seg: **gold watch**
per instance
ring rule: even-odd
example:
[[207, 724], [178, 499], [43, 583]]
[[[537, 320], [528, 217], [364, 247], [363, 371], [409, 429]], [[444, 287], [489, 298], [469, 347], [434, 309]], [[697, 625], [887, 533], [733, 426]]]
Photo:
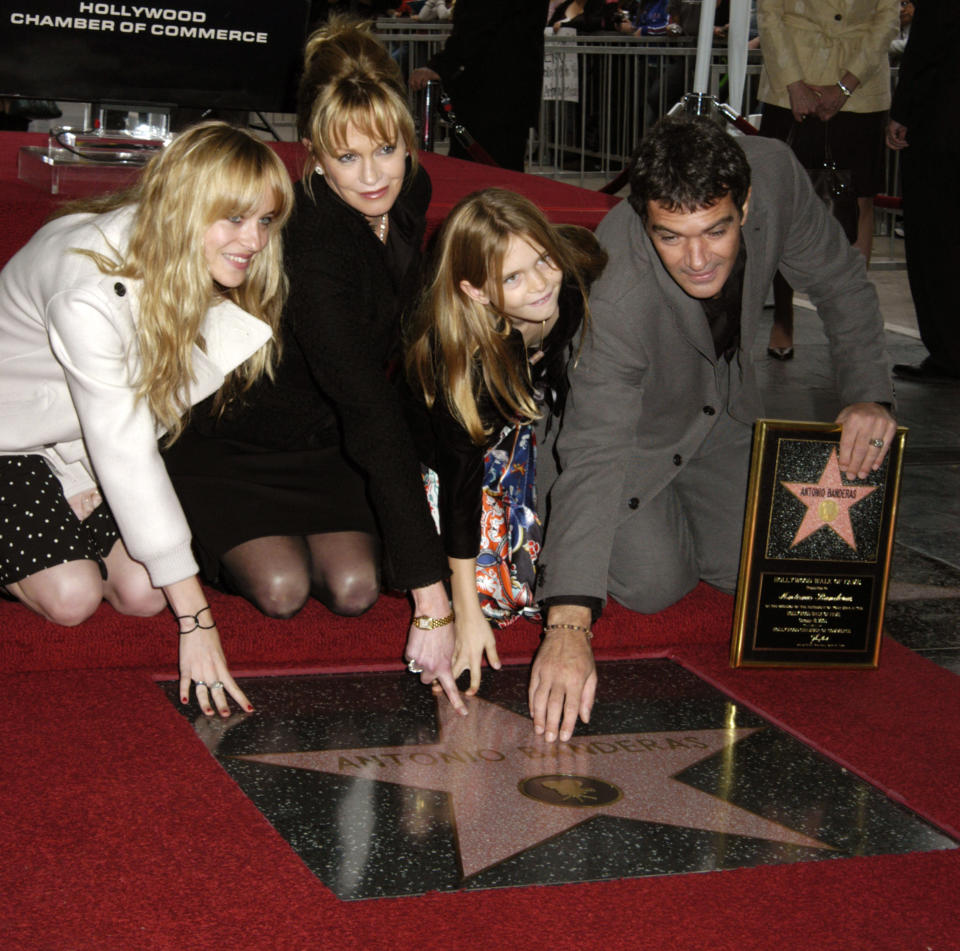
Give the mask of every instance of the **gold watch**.
[[452, 611], [449, 615], [439, 618], [432, 618], [426, 615], [414, 616], [412, 624], [421, 630], [433, 630], [449, 624], [453, 622], [456, 614]]

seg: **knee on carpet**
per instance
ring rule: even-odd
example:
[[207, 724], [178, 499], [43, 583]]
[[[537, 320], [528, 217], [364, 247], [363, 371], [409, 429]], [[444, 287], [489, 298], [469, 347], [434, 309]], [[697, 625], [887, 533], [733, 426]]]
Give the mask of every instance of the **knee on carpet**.
[[325, 591], [319, 599], [335, 614], [352, 617], [360, 616], [372, 607], [379, 597], [380, 583], [376, 571], [372, 568], [367, 570], [345, 571], [332, 578], [328, 576], [324, 580]]
[[140, 572], [141, 577], [125, 578], [119, 583], [111, 582], [106, 593], [106, 597], [118, 612], [125, 615], [140, 617], [152, 617], [161, 612], [166, 606], [167, 602], [162, 590], [152, 587], [145, 573]]
[[661, 589], [638, 592], [631, 592], [621, 595], [611, 592], [614, 598], [624, 606], [638, 613], [645, 614], [655, 614], [669, 607], [681, 599], [696, 587], [697, 580], [688, 586], [667, 591]]
[[30, 606], [53, 623], [69, 627], [77, 626], [90, 618], [98, 608], [103, 598], [103, 589], [97, 577], [92, 584], [90, 577], [85, 573], [66, 571], [60, 571], [45, 578], [42, 588], [26, 591], [26, 585], [23, 586], [30, 599]]
[[620, 603], [631, 610], [644, 614], [656, 614], [678, 601], [695, 588], [699, 581], [699, 571], [685, 562], [665, 558], [654, 566], [648, 564], [621, 572], [626, 577], [618, 578], [611, 569], [608, 585], [610, 594]]
[[274, 572], [257, 578], [243, 593], [264, 615], [272, 618], [287, 619], [297, 614], [305, 604], [310, 593], [309, 579], [306, 573]]

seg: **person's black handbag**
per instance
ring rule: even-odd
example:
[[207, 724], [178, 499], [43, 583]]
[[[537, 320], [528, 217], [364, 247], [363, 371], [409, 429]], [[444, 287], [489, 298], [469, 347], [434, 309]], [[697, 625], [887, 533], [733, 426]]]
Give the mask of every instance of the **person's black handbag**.
[[[824, 155], [821, 165], [805, 168], [816, 194], [826, 205], [830, 213], [838, 220], [851, 243], [855, 242], [857, 235], [857, 203], [852, 184], [852, 172], [848, 169], [840, 169], [833, 158], [829, 140], [829, 121], [822, 123], [824, 142]], [[793, 136], [799, 124], [795, 122], [787, 141], [787, 145], [793, 148]]]

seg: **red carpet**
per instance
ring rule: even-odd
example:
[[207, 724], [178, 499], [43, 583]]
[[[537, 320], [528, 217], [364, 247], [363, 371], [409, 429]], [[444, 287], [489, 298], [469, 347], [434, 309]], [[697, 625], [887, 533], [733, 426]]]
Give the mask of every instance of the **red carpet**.
[[[0, 784], [0, 880], [6, 904], [0, 947], [10, 949], [278, 949], [528, 948], [699, 951], [861, 951], [954, 951], [960, 947], [960, 927], [954, 907], [960, 888], [960, 854], [954, 851], [774, 866], [732, 872], [346, 903], [335, 898], [306, 868], [227, 777], [151, 680], [153, 672], [171, 673], [175, 641], [169, 616], [142, 622], [120, 618], [107, 608], [82, 627], [66, 631], [41, 622], [18, 605], [0, 605], [0, 683], [4, 704], [0, 735], [4, 755]], [[960, 830], [960, 693], [956, 677], [887, 640], [876, 672], [730, 670], [725, 663], [732, 600], [702, 587], [656, 618], [641, 617], [614, 606], [596, 628], [600, 656], [669, 655], [874, 783], [956, 836]], [[265, 621], [239, 600], [212, 596], [234, 669], [399, 667], [406, 605], [385, 597], [364, 620], [338, 620], [314, 604], [293, 622]], [[526, 659], [537, 639], [534, 627], [520, 623], [504, 633], [504, 655]]]

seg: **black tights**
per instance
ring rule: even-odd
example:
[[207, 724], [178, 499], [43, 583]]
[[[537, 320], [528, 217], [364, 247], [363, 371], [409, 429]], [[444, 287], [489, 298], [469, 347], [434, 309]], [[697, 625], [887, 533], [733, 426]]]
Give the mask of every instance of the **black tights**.
[[221, 559], [228, 588], [248, 599], [267, 617], [290, 618], [301, 609], [311, 594], [337, 614], [353, 617], [362, 614], [376, 602], [380, 590], [378, 542], [371, 534], [353, 531], [327, 533], [304, 536], [269, 536], [253, 539], [228, 550]]

